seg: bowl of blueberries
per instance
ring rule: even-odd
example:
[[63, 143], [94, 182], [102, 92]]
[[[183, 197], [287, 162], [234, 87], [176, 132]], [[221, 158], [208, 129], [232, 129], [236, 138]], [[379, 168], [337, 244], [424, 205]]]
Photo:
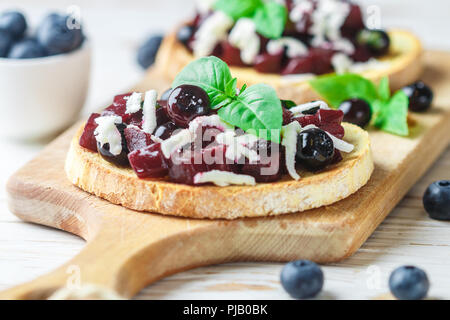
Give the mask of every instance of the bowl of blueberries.
[[87, 96], [90, 76], [91, 48], [83, 33], [81, 23], [74, 18], [63, 14], [53, 13], [49, 14], [42, 19], [38, 26], [30, 28], [24, 15], [18, 11], [7, 11], [0, 13], [0, 90], [2, 115], [0, 122], [2, 129], [2, 135], [9, 138], [21, 140], [38, 140], [52, 135], [64, 129], [76, 120], [85, 102]]

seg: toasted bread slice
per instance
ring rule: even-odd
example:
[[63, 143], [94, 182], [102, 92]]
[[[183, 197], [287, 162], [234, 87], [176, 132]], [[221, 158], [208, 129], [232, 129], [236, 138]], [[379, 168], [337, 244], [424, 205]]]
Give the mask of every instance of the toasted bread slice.
[[[420, 41], [412, 34], [405, 31], [396, 30], [388, 33], [391, 39], [391, 46], [389, 54], [380, 60], [387, 63], [382, 67], [362, 72], [361, 75], [375, 82], [386, 76], [389, 77], [392, 89], [398, 89], [419, 79], [423, 69], [422, 58], [422, 49]], [[279, 75], [258, 73], [253, 68], [231, 67], [230, 69], [234, 77], [237, 77], [240, 87], [244, 84], [251, 85], [259, 83], [265, 83], [275, 88], [280, 98], [292, 100], [299, 103], [315, 100], [320, 98], [317, 93], [313, 90], [305, 79], [300, 74], [296, 81], [296, 76], [283, 77]], [[176, 34], [172, 33], [165, 38], [159, 50], [156, 62], [156, 68], [169, 79], [174, 79], [179, 72], [189, 63], [196, 59], [182, 44], [176, 40]]]
[[269, 216], [298, 212], [331, 204], [349, 196], [367, 183], [374, 169], [368, 133], [356, 126], [344, 122], [345, 135], [344, 139], [356, 147], [351, 154], [343, 154], [343, 161], [319, 173], [299, 172], [302, 178], [296, 181], [287, 176], [281, 182], [262, 184], [251, 186], [238, 186], [220, 187], [208, 185], [195, 186], [173, 183], [166, 180], [139, 180], [132, 169], [120, 168], [105, 161], [96, 153], [86, 150], [78, 144], [83, 130], [83, 126], [73, 139], [68, 153], [65, 167], [68, 178], [81, 189], [114, 203], [131, 209], [192, 218], [228, 219]]

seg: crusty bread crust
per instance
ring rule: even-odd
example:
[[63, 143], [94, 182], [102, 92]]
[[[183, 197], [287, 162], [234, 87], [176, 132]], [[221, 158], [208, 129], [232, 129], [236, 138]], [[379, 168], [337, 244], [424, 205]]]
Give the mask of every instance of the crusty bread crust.
[[347, 197], [355, 192], [367, 183], [374, 168], [368, 133], [356, 126], [344, 123], [346, 141], [354, 144], [355, 148], [351, 154], [343, 154], [345, 160], [318, 173], [299, 172], [302, 177], [298, 182], [287, 176], [280, 182], [247, 186], [218, 187], [214, 186], [192, 186], [174, 183], [164, 180], [146, 180], [138, 179], [133, 170], [117, 167], [105, 161], [96, 153], [87, 150], [79, 145], [79, 139], [83, 131], [83, 126], [73, 139], [67, 156], [65, 168], [68, 177], [73, 184], [88, 192], [112, 202], [134, 210], [151, 212], [193, 218], [230, 219], [245, 217], [254, 217], [271, 216], [302, 211], [331, 204]]
[[[398, 89], [415, 81], [418, 80], [423, 70], [423, 63], [421, 58], [423, 49], [420, 42], [417, 37], [407, 31], [394, 30], [389, 33], [391, 40], [390, 54], [380, 60], [388, 62], [388, 67], [366, 71], [361, 73], [361, 75], [375, 82], [386, 76], [389, 77], [392, 89]], [[257, 73], [253, 68], [231, 67], [231, 71], [234, 77], [237, 77], [240, 87], [244, 84], [251, 85], [259, 83], [265, 83], [275, 88], [280, 98], [292, 100], [298, 103], [307, 102], [321, 98], [316, 92], [312, 89], [306, 80], [300, 80], [294, 81], [278, 75]], [[193, 55], [179, 42], [176, 39], [176, 33], [172, 33], [165, 38], [159, 50], [156, 62], [156, 68], [169, 79], [174, 79], [179, 72], [189, 63], [195, 59]]]

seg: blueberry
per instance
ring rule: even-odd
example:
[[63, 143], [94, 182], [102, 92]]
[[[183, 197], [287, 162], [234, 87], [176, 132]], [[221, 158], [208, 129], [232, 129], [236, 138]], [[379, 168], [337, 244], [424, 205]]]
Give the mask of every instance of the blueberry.
[[392, 293], [395, 297], [401, 300], [419, 300], [424, 299], [427, 295], [429, 288], [429, 281], [427, 276], [425, 272], [417, 267], [411, 266], [403, 266], [394, 270], [390, 276], [389, 281], [389, 286]]
[[120, 167], [129, 167], [129, 161], [128, 157], [129, 151], [125, 134], [126, 125], [122, 123], [120, 124], [116, 124], [116, 126], [121, 135], [122, 141], [122, 152], [118, 155], [113, 155], [110, 151], [110, 147], [109, 142], [102, 146], [98, 141], [97, 147], [99, 154], [107, 161]]
[[371, 107], [366, 101], [361, 99], [353, 98], [342, 102], [338, 108], [344, 112], [344, 116], [343, 121], [351, 123], [357, 125], [363, 128], [370, 122], [372, 115]]
[[12, 45], [13, 41], [13, 39], [10, 33], [6, 31], [2, 30], [0, 30], [0, 57], [6, 57]]
[[172, 91], [172, 88], [170, 88], [168, 89], [162, 93], [161, 98], [160, 96], [160, 100], [165, 101], [167, 101], [169, 98]]
[[450, 180], [443, 180], [432, 183], [427, 189], [423, 197], [423, 202], [425, 209], [429, 215], [433, 219], [450, 221]]
[[42, 46], [46, 48], [50, 55], [60, 54], [70, 52], [80, 47], [84, 39], [81, 27], [74, 26], [70, 28], [70, 17], [53, 13], [47, 16], [41, 23], [37, 31], [37, 37]]
[[358, 34], [356, 39], [358, 44], [364, 47], [370, 51], [373, 55], [377, 56], [381, 56], [387, 54], [389, 50], [390, 44], [390, 39], [388, 34], [384, 30], [380, 30], [362, 29]]
[[185, 45], [187, 45], [192, 36], [194, 32], [194, 27], [189, 25], [185, 25], [178, 30], [177, 35], [177, 40]]
[[416, 112], [421, 112], [425, 111], [430, 108], [434, 96], [432, 90], [425, 84], [421, 80], [410, 85], [405, 87], [402, 89], [409, 99], [409, 110]]
[[307, 169], [311, 171], [317, 171], [322, 169], [332, 162], [335, 152], [334, 144], [332, 140], [326, 132], [317, 128], [312, 128], [302, 132], [298, 135], [297, 144], [297, 150], [296, 157], [297, 161]]
[[138, 49], [138, 53], [137, 60], [139, 64], [142, 68], [146, 69], [151, 66], [155, 62], [156, 56], [162, 41], [163, 37], [160, 35], [154, 35], [156, 36], [152, 36]]
[[315, 297], [322, 289], [324, 281], [324, 276], [320, 267], [313, 262], [305, 260], [299, 260], [297, 261], [291, 262], [285, 265], [281, 273], [281, 283], [284, 289], [295, 299], [305, 299]]
[[21, 38], [24, 35], [27, 28], [27, 23], [25, 18], [23, 14], [19, 12], [15, 11], [8, 11], [0, 14], [0, 30], [4, 30], [9, 32], [15, 39]]
[[27, 59], [43, 57], [47, 55], [46, 50], [34, 39], [25, 39], [18, 42], [13, 45], [9, 53], [8, 58], [17, 59]]

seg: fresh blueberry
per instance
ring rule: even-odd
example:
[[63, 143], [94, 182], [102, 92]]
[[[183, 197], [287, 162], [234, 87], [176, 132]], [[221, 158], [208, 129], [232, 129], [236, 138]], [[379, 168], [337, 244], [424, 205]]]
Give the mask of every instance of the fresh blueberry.
[[344, 112], [344, 117], [343, 121], [351, 123], [359, 126], [363, 128], [370, 122], [372, 115], [371, 107], [366, 101], [361, 99], [353, 98], [342, 102], [338, 108]]
[[60, 54], [70, 52], [80, 47], [84, 39], [81, 27], [76, 24], [70, 25], [70, 17], [53, 13], [47, 16], [41, 23], [37, 31], [37, 38], [41, 45], [46, 48], [50, 55]]
[[185, 25], [178, 30], [177, 35], [177, 40], [185, 45], [187, 45], [192, 36], [194, 32], [194, 27], [189, 25]]
[[34, 39], [24, 39], [14, 44], [11, 49], [9, 53], [8, 58], [17, 59], [27, 59], [43, 57], [47, 55], [46, 50]]
[[423, 198], [423, 202], [425, 209], [429, 215], [432, 219], [441, 220], [445, 220], [450, 221], [450, 180], [443, 180], [432, 183], [427, 189], [425, 193]]
[[304, 166], [307, 169], [311, 171], [318, 171], [323, 169], [332, 162], [335, 154], [335, 149], [333, 141], [325, 131], [317, 128], [311, 128], [302, 132], [298, 135], [296, 156], [297, 162]]
[[284, 289], [295, 299], [305, 299], [315, 297], [322, 289], [324, 281], [324, 276], [320, 267], [313, 262], [305, 260], [299, 260], [297, 261], [291, 262], [285, 265], [281, 273], [281, 283]]
[[138, 53], [137, 60], [139, 64], [142, 68], [146, 69], [151, 66], [155, 62], [156, 56], [162, 41], [163, 37], [160, 35], [154, 35], [156, 36], [152, 36], [139, 48]]
[[0, 14], [0, 30], [4, 30], [9, 32], [15, 39], [21, 38], [24, 35], [27, 28], [27, 23], [25, 18], [23, 14], [19, 12], [15, 11], [8, 11]]
[[402, 89], [409, 99], [409, 110], [416, 112], [423, 112], [429, 109], [432, 103], [433, 99], [433, 92], [430, 87], [429, 87], [424, 83], [421, 80], [410, 85], [405, 87]]
[[6, 31], [2, 30], [0, 30], [0, 57], [6, 57], [12, 45], [13, 41], [13, 39], [10, 33]]
[[417, 267], [411, 266], [403, 266], [394, 270], [390, 276], [389, 281], [389, 286], [392, 293], [395, 297], [401, 300], [419, 300], [424, 299], [427, 295], [429, 288], [429, 281], [427, 276], [425, 272]]
[[389, 36], [386, 32], [382, 30], [362, 29], [358, 34], [356, 40], [358, 44], [363, 46], [369, 50], [373, 54], [376, 56], [380, 56], [384, 55], [388, 53], [391, 41]]

